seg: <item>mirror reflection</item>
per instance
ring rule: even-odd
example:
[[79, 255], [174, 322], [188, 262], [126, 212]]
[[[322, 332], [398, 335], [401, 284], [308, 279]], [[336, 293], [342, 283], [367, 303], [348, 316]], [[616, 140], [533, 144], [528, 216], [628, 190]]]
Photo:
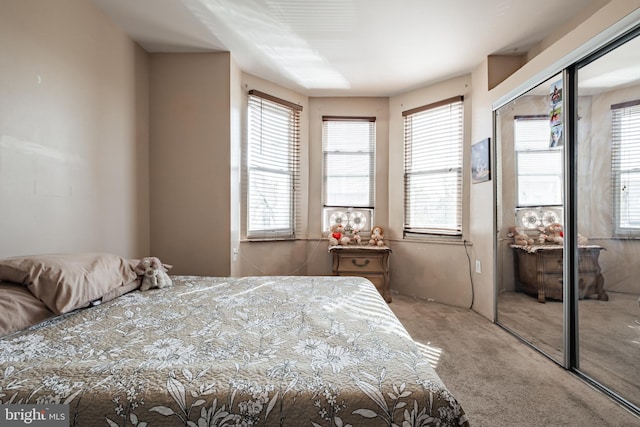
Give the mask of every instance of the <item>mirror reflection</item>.
[[[579, 357], [570, 368], [577, 370], [636, 408], [640, 406], [640, 297], [640, 194], [640, 37], [636, 37], [599, 56], [584, 61], [576, 67], [576, 88], [567, 88], [559, 73], [495, 111], [498, 197], [497, 224], [498, 229], [497, 322], [563, 366], [570, 349], [565, 347], [563, 336], [565, 306], [572, 301], [563, 301], [563, 269], [564, 209], [568, 209], [564, 189], [563, 165], [566, 145], [574, 142], [576, 150], [575, 205], [577, 232], [577, 283], [572, 283], [578, 295], [575, 353]], [[566, 97], [577, 100], [576, 141], [568, 142], [562, 131], [565, 119]]]
[[563, 213], [563, 165], [564, 159], [563, 110], [563, 84], [561, 75], [556, 75], [499, 109], [496, 114], [497, 134], [501, 169], [499, 182], [502, 198], [499, 210], [500, 225], [499, 248], [502, 276], [498, 296], [498, 321], [512, 331], [558, 362], [563, 360]]
[[579, 301], [579, 369], [586, 374], [636, 405], [640, 407], [640, 308], [639, 304], [640, 288], [640, 220], [640, 38], [635, 38], [577, 70], [578, 91], [577, 165], [578, 169], [577, 186], [577, 218], [578, 232], [589, 237], [589, 247], [604, 248], [595, 253], [580, 265], [580, 285], [590, 285], [595, 281], [596, 286], [603, 287], [608, 298], [606, 302], [585, 299]]

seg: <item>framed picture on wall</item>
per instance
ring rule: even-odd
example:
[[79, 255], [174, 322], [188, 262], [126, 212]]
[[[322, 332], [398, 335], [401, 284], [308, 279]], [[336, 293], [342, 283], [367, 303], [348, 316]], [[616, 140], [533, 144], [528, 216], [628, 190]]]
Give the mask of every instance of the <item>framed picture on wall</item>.
[[472, 183], [479, 183], [487, 181], [491, 179], [490, 156], [490, 138], [487, 138], [472, 145], [471, 150], [471, 161]]

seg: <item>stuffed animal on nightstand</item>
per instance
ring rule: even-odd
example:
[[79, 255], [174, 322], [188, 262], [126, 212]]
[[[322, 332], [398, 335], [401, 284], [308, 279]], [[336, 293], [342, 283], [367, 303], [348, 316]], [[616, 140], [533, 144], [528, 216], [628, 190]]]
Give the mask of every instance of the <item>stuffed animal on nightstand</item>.
[[357, 228], [353, 230], [352, 239], [355, 245], [356, 244], [360, 245], [362, 240], [362, 239], [359, 233], [360, 233], [360, 230]]
[[345, 230], [343, 225], [338, 223], [331, 226], [329, 236], [329, 242], [330, 246], [341, 245], [348, 245], [350, 242], [350, 238], [345, 234]]
[[141, 291], [145, 291], [154, 288], [162, 288], [172, 286], [172, 281], [167, 272], [171, 267], [163, 264], [161, 262], [157, 257], [147, 257], [140, 260], [134, 270], [138, 275], [142, 276], [142, 282], [140, 288]]
[[537, 238], [537, 244], [542, 245], [543, 245], [546, 243], [549, 236], [546, 233], [546, 228], [544, 227], [538, 227], [539, 233], [538, 237]]
[[[564, 238], [564, 232], [561, 224], [557, 223], [553, 223], [546, 227], [540, 227], [538, 228], [540, 232], [538, 239], [539, 244], [552, 243], [562, 245]], [[588, 239], [580, 234], [577, 234], [577, 242], [579, 246], [583, 246], [588, 245]]]
[[380, 226], [376, 226], [372, 228], [371, 236], [369, 241], [369, 245], [376, 246], [384, 246], [384, 239], [383, 241], [384, 232], [383, 228]]
[[545, 233], [543, 233], [547, 235], [546, 240], [550, 243], [562, 245], [563, 243], [564, 234], [562, 225], [559, 223], [552, 223], [545, 228]]
[[532, 238], [522, 231], [522, 229], [518, 226], [510, 226], [507, 236], [513, 238], [515, 245], [524, 246], [532, 245], [535, 242]]
[[577, 237], [577, 242], [579, 246], [583, 246], [588, 245], [588, 238], [578, 234]]

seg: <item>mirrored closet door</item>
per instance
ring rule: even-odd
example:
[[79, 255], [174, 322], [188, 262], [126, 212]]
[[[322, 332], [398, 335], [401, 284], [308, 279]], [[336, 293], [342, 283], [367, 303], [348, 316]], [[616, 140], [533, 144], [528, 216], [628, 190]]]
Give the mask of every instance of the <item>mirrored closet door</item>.
[[497, 323], [554, 361], [577, 374], [633, 411], [640, 413], [640, 29], [636, 28], [575, 63], [495, 110], [497, 210], [496, 279]]
[[498, 293], [498, 322], [559, 363], [563, 361], [563, 250], [562, 237], [564, 189], [563, 169], [564, 161], [563, 114], [563, 87], [562, 74], [557, 74], [496, 111], [496, 133], [499, 170], [498, 213], [500, 220], [498, 250], [500, 279]]
[[640, 38], [631, 35], [609, 47], [606, 51], [577, 65], [577, 129], [576, 134], [577, 176], [576, 184], [577, 198], [576, 222], [578, 232], [587, 242], [578, 249], [589, 254], [580, 260], [579, 286], [597, 294], [592, 297], [579, 293], [578, 308], [578, 350], [577, 369], [640, 408], [640, 147]]

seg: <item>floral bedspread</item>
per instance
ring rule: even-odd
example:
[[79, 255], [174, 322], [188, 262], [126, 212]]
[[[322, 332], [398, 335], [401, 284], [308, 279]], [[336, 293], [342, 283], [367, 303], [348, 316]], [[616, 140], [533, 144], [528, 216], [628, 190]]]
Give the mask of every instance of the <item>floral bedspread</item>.
[[71, 426], [263, 426], [468, 426], [464, 412], [371, 283], [357, 277], [260, 277], [238, 278], [173, 276], [174, 287], [126, 294], [110, 302], [63, 315], [0, 340], [0, 403], [69, 404]]

